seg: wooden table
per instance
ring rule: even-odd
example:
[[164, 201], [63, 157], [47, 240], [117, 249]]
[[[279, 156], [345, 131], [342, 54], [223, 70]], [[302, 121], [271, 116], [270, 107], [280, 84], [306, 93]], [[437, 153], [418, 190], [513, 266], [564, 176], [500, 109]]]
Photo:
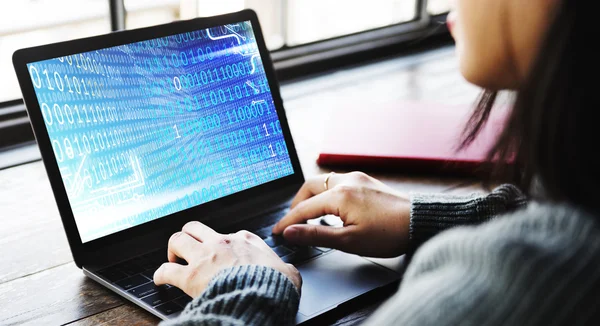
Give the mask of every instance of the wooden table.
[[[74, 265], [46, 174], [40, 161], [0, 171], [0, 256], [4, 262], [0, 266], [0, 325], [24, 324], [41, 325], [95, 325], [102, 324], [153, 325], [159, 322], [157, 318], [90, 280]], [[452, 48], [445, 48], [425, 53], [381, 61], [282, 85], [282, 92], [288, 117], [305, 176], [327, 172], [315, 164], [320, 136], [325, 129], [322, 117], [334, 110], [343, 110], [345, 104], [358, 100], [375, 102], [399, 99], [437, 101], [448, 104], [471, 104], [479, 91], [466, 83], [459, 74]], [[473, 180], [408, 175], [399, 173], [379, 173], [371, 171], [372, 175], [402, 191], [449, 192], [471, 192], [480, 190], [479, 184]], [[342, 325], [358, 324], [385, 300], [387, 296], [379, 296], [362, 303], [343, 315], [334, 315], [332, 323]]]

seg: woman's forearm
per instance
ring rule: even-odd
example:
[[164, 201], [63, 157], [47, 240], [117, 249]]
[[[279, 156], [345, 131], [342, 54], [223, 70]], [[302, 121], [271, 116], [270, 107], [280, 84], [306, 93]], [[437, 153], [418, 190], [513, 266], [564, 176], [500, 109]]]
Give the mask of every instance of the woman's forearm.
[[205, 291], [186, 306], [185, 310], [175, 319], [163, 322], [160, 326], [192, 325], [294, 325], [299, 303], [300, 296], [294, 285], [284, 274], [269, 267], [250, 265], [232, 267], [224, 270], [214, 277]]

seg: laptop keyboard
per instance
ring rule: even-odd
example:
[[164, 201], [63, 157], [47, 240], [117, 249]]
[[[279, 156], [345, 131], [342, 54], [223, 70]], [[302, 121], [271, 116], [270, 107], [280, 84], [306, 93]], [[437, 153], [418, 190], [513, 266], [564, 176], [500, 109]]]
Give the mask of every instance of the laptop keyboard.
[[168, 285], [156, 286], [153, 281], [153, 275], [156, 270], [165, 260], [166, 254], [166, 250], [160, 250], [110, 267], [98, 272], [104, 278], [123, 290], [140, 299], [147, 305], [157, 310], [166, 316], [180, 311], [193, 299], [175, 286]]
[[[262, 237], [266, 244], [270, 246], [271, 248], [285, 263], [298, 264], [310, 259], [318, 256], [331, 249], [299, 246], [286, 243], [282, 236], [269, 235], [265, 237]], [[271, 227], [268, 227], [270, 234]], [[257, 235], [261, 235], [257, 233]]]
[[[180, 311], [193, 299], [175, 286], [168, 285], [156, 286], [153, 281], [153, 274], [160, 265], [165, 262], [166, 254], [166, 249], [162, 249], [106, 268], [97, 273], [107, 280], [132, 295], [140, 299], [149, 306], [165, 315], [169, 315]], [[329, 248], [302, 247], [289, 244], [280, 236], [271, 235], [272, 226], [268, 226], [253, 232], [261, 237], [284, 262], [294, 264], [299, 264], [329, 251]]]

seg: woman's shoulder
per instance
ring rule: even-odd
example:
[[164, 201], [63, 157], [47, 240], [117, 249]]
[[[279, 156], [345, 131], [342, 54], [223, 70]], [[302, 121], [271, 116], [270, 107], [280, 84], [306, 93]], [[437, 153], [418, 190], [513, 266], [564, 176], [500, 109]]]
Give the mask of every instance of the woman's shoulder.
[[600, 290], [600, 233], [598, 218], [577, 208], [566, 205], [555, 205], [531, 203], [528, 207], [477, 226], [459, 227], [443, 232], [426, 243], [418, 249], [407, 269], [401, 286], [407, 293], [419, 287], [438, 287], [446, 289], [450, 295], [443, 297], [443, 305], [454, 307], [452, 311], [461, 321], [470, 320], [474, 324], [521, 324], [544, 325], [551, 321], [563, 321], [572, 324], [584, 324], [589, 322], [589, 318], [599, 318], [596, 312], [597, 294]]
[[421, 268], [425, 268], [441, 263], [472, 265], [476, 260], [485, 260], [488, 269], [513, 264], [515, 269], [546, 269], [573, 257], [582, 260], [594, 261], [597, 268], [600, 262], [600, 218], [579, 208], [564, 204], [546, 204], [531, 202], [527, 207], [493, 219], [483, 224], [476, 226], [457, 227], [441, 233], [423, 245], [416, 253], [411, 264], [412, 272], [422, 272]]

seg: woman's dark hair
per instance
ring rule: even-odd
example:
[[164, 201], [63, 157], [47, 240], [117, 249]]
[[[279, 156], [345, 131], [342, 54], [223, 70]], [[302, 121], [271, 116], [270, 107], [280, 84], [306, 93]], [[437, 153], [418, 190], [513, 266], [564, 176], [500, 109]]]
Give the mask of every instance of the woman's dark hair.
[[[488, 156], [488, 160], [498, 166], [514, 157], [515, 167], [496, 171], [502, 172], [502, 180], [517, 184], [524, 191], [530, 193], [535, 180], [539, 182], [543, 190], [543, 199], [554, 201], [568, 201], [596, 211], [600, 201], [600, 167], [595, 158], [598, 147], [598, 122], [592, 115], [596, 104], [592, 99], [597, 83], [596, 66], [597, 58], [592, 58], [592, 50], [579, 48], [581, 43], [575, 41], [583, 38], [589, 42], [595, 42], [598, 28], [588, 23], [576, 21], [576, 5], [579, 1], [561, 0], [557, 6], [555, 16], [528, 77], [518, 90], [515, 102], [504, 129]], [[468, 146], [476, 137], [488, 119], [496, 97], [496, 92], [486, 91], [482, 96], [463, 133], [462, 148]], [[575, 28], [584, 24], [591, 30]]]

